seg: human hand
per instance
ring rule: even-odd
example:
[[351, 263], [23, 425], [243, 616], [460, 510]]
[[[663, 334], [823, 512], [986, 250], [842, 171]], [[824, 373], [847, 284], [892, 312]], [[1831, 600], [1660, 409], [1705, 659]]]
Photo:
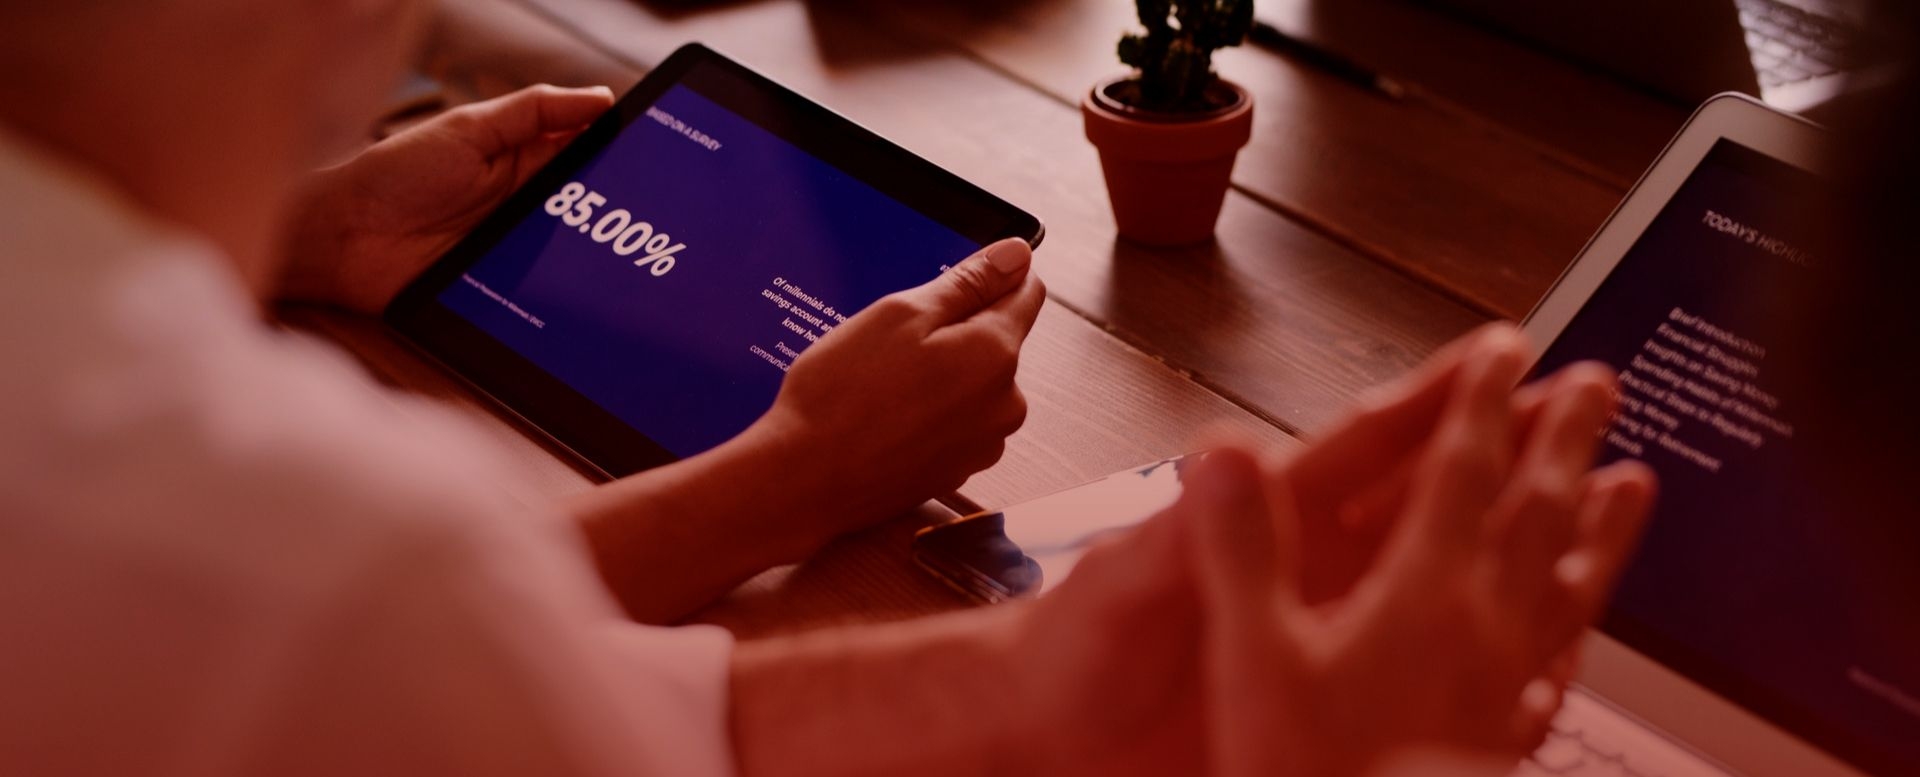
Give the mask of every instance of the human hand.
[[[1416, 443], [1430, 435], [1453, 378], [1476, 343], [1507, 325], [1497, 324], [1449, 344], [1410, 377], [1371, 392], [1319, 442], [1297, 458], [1268, 460], [1268, 480], [1290, 480], [1301, 556], [1300, 596], [1309, 607], [1334, 608], [1374, 564], [1406, 503], [1421, 449]], [[1544, 739], [1565, 687], [1579, 670], [1579, 643], [1575, 642], [1549, 664], [1545, 672], [1527, 689], [1515, 728], [1528, 750]], [[1511, 398], [1515, 454], [1519, 452], [1548, 400], [1577, 380], [1612, 380], [1607, 370], [1597, 365], [1579, 365], [1521, 387]]]
[[1045, 301], [1045, 287], [1030, 270], [1031, 249], [1018, 238], [994, 243], [927, 284], [883, 298], [834, 330], [796, 358], [773, 407], [747, 434], [785, 451], [797, 474], [812, 484], [814, 500], [832, 506], [827, 525], [807, 527], [819, 540], [890, 517], [959, 487], [969, 476], [994, 464], [1004, 452], [1004, 440], [1024, 424], [1028, 405], [1015, 380], [1020, 350]]
[[[1086, 736], [1058, 765], [1098, 763], [1086, 773], [1359, 774], [1410, 746], [1464, 749], [1518, 757], [1535, 740], [1532, 692], [1600, 609], [1651, 501], [1652, 474], [1630, 462], [1588, 472], [1611, 398], [1611, 375], [1593, 366], [1568, 371], [1516, 400], [1512, 390], [1528, 360], [1518, 335], [1502, 330], [1485, 334], [1322, 439], [1297, 458], [1265, 465], [1241, 450], [1225, 449], [1192, 468], [1183, 500], [1133, 535], [1089, 554], [1072, 577], [1024, 617], [1028, 680], [1047, 719], [1083, 724], [1054, 735], [1064, 743]], [[1316, 546], [1303, 543], [1308, 512], [1349, 513], [1353, 504], [1397, 505], [1383, 537], [1350, 581], [1315, 567]]]
[[[1508, 325], [1496, 324], [1451, 342], [1408, 377], [1364, 394], [1353, 409], [1296, 458], [1269, 457], [1265, 463], [1268, 479], [1288, 479], [1295, 483], [1292, 506], [1299, 519], [1299, 545], [1312, 551], [1302, 557], [1302, 598], [1310, 605], [1337, 603], [1373, 564], [1405, 504], [1421, 448], [1417, 443], [1430, 435], [1462, 363], [1477, 342]], [[1516, 453], [1537, 419], [1546, 399], [1562, 389], [1569, 378], [1608, 379], [1592, 365], [1580, 365], [1518, 388], [1511, 400]]]
[[1611, 409], [1612, 378], [1602, 367], [1579, 367], [1557, 378], [1522, 439], [1509, 390], [1526, 368], [1526, 351], [1516, 338], [1496, 335], [1461, 366], [1442, 419], [1418, 455], [1403, 514], [1374, 567], [1333, 612], [1314, 611], [1301, 600], [1284, 496], [1298, 481], [1269, 481], [1263, 494], [1248, 458], [1230, 453], [1196, 478], [1197, 499], [1209, 506], [1195, 512], [1191, 546], [1208, 621], [1204, 662], [1208, 690], [1215, 772], [1221, 774], [1353, 774], [1410, 746], [1441, 746], [1520, 757], [1535, 741], [1528, 692], [1598, 614], [1649, 509], [1653, 475], [1637, 462], [1590, 471], [1599, 432]]
[[404, 287], [453, 246], [614, 102], [613, 92], [602, 86], [580, 89], [534, 86], [496, 99], [457, 108], [374, 145], [346, 163], [317, 173], [306, 191], [289, 231], [287, 263], [280, 292], [285, 299], [334, 305], [376, 316]]

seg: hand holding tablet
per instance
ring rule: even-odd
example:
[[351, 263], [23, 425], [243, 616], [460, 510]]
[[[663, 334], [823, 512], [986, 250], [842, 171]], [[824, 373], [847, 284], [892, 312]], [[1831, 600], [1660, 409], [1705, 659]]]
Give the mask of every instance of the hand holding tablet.
[[[394, 302], [385, 317], [401, 334], [603, 473], [623, 475], [706, 451], [741, 433], [768, 411], [802, 353], [885, 296], [928, 283], [996, 239], [1017, 238], [1036, 245], [1044, 231], [1032, 216], [701, 46], [677, 51]], [[1024, 331], [1033, 313], [997, 311], [981, 296], [983, 315]], [[906, 412], [910, 394], [857, 420], [866, 423]], [[920, 356], [953, 383], [970, 367]], [[858, 372], [828, 381], [847, 396], [860, 397]], [[970, 339], [928, 330], [928, 347]], [[1037, 309], [1038, 290], [1016, 295]], [[1010, 359], [986, 377], [1012, 370]]]
[[287, 252], [282, 293], [290, 299], [338, 306], [376, 316], [413, 280], [471, 232], [489, 214], [614, 104], [614, 94], [604, 86], [574, 89], [540, 85], [494, 99], [456, 108], [373, 146], [343, 165], [323, 170], [308, 184], [286, 245]]
[[886, 297], [797, 359], [771, 411], [758, 423], [814, 442], [809, 460], [826, 464], [816, 475], [848, 510], [846, 530], [911, 509], [931, 496], [952, 493], [971, 475], [995, 464], [1004, 452], [1004, 440], [1024, 424], [1028, 404], [1014, 380], [1020, 346], [1035, 323], [1045, 299], [1045, 287], [1029, 270], [1030, 249], [1018, 238], [997, 242], [928, 284]]

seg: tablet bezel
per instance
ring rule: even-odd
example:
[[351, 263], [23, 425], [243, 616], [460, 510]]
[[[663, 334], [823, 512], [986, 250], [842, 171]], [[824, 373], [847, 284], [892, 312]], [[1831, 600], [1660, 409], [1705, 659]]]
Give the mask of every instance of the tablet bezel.
[[[1644, 651], [1613, 631], [1623, 627], [1609, 614], [1610, 625], [1589, 633], [1579, 683], [1629, 716], [1635, 717], [1734, 771], [1751, 775], [1825, 775], [1864, 777], [1861, 772], [1798, 735], [1685, 673], [1685, 661]], [[1728, 140], [1817, 175], [1829, 175], [1833, 163], [1823, 155], [1822, 130], [1811, 122], [1773, 110], [1747, 96], [1729, 93], [1708, 100], [1693, 115], [1525, 320], [1523, 327], [1539, 358], [1567, 327], [1721, 139]]]
[[1698, 108], [1523, 322], [1523, 328], [1540, 354], [1555, 340], [1633, 246], [1713, 147], [1724, 138], [1818, 175], [1828, 175], [1832, 162], [1822, 157], [1820, 140], [1823, 130], [1809, 121], [1777, 111], [1743, 94], [1727, 93], [1715, 96]]
[[1045, 229], [1036, 217], [731, 59], [696, 42], [680, 48], [624, 95], [618, 102], [401, 293], [383, 314], [389, 326], [425, 355], [432, 358], [580, 464], [603, 477], [618, 477], [676, 461], [679, 457], [438, 302], [437, 297], [522, 222], [540, 210], [544, 201], [642, 116], [671, 87], [682, 84], [854, 178], [982, 245], [1014, 236], [1038, 247]]

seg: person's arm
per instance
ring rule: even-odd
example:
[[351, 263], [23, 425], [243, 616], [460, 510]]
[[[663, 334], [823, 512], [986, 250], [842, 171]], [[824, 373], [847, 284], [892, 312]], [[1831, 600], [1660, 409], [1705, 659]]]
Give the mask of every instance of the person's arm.
[[710, 452], [591, 489], [558, 505], [559, 513], [581, 526], [602, 579], [615, 591], [629, 615], [644, 623], [672, 623], [765, 569], [806, 558], [828, 538], [825, 532], [805, 531], [823, 520], [803, 513], [827, 503], [815, 480], [803, 473], [813, 464], [768, 429], [756, 428]]
[[1004, 440], [1024, 423], [1027, 405], [1013, 378], [1021, 345], [1045, 300], [1044, 286], [1028, 271], [1032, 254], [1023, 242], [1011, 240], [994, 244], [928, 284], [885, 298], [836, 329], [797, 358], [771, 411], [741, 435], [708, 453], [597, 488], [562, 505], [584, 528], [603, 576], [634, 617], [646, 622], [671, 622], [770, 566], [802, 560], [838, 534], [880, 522], [954, 489], [1002, 456]]
[[829, 630], [795, 637], [739, 644], [734, 653], [730, 695], [732, 734], [740, 777], [838, 777], [911, 774], [927, 777], [968, 777], [1016, 774], [1054, 774], [1041, 766], [1047, 718], [1027, 702], [1030, 692], [1008, 668], [1013, 623], [1023, 608], [1016, 606], [863, 629]]
[[[323, 595], [314, 595], [315, 586], [263, 586], [242, 599], [269, 607], [234, 619], [250, 628], [281, 627], [274, 640], [233, 641], [192, 666], [216, 667], [233, 705], [201, 720], [188, 741], [197, 747], [222, 736], [232, 772], [286, 777], [351, 774], [582, 777], [650, 776], [729, 777], [734, 773], [726, 728], [726, 684], [732, 639], [718, 627], [657, 628], [624, 622], [561, 527], [531, 522], [480, 496], [399, 486], [349, 519], [355, 541], [323, 544], [297, 569], [341, 569]], [[326, 564], [343, 549], [360, 554], [348, 564]]]
[[1097, 593], [1056, 608], [1045, 602], [1021, 602], [877, 626], [832, 630], [737, 645], [732, 659], [730, 702], [732, 744], [741, 777], [877, 777], [910, 773], [930, 777], [997, 777], [1019, 773], [1062, 777], [1148, 777], [1203, 773], [1204, 730], [1197, 687], [1198, 612], [1186, 581], [1177, 525], [1162, 521], [1135, 534], [1120, 575], [1098, 575]]
[[[1378, 769], [1411, 748], [1518, 757], [1538, 738], [1530, 686], [1596, 614], [1647, 512], [1652, 476], [1638, 464], [1614, 465], [1590, 474], [1597, 429], [1607, 416], [1610, 380], [1596, 369], [1580, 368], [1551, 381], [1533, 400], [1517, 401], [1511, 393], [1527, 362], [1519, 337], [1505, 330], [1483, 335], [1296, 456], [1267, 466], [1240, 449], [1223, 449], [1188, 469], [1182, 500], [1126, 537], [1092, 550], [1060, 587], [1039, 601], [921, 621], [742, 646], [732, 660], [731, 714], [735, 757], [744, 777], [876, 775], [1098, 774], [1355, 775]], [[1328, 537], [1300, 533], [1308, 499], [1354, 504], [1397, 476], [1381, 462], [1414, 461], [1382, 542], [1345, 591], [1309, 606], [1302, 585], [1325, 572], [1304, 565]], [[1303, 474], [1332, 472], [1341, 493], [1297, 480]]]
[[[1004, 439], [1023, 423], [1027, 406], [1014, 381], [1020, 346], [1045, 300], [1044, 286], [1029, 271], [1030, 249], [1016, 239], [997, 244], [925, 286], [889, 297], [849, 320], [795, 361], [777, 404], [757, 425], [715, 450], [595, 489], [560, 506], [583, 526], [603, 575], [633, 616], [648, 622], [674, 621], [762, 569], [802, 559], [836, 535], [895, 516], [951, 490], [999, 458]], [[353, 160], [316, 175], [288, 236], [288, 266], [280, 292], [284, 300], [333, 305], [372, 316], [613, 102], [609, 90], [535, 87], [498, 99], [459, 108], [373, 146]]]

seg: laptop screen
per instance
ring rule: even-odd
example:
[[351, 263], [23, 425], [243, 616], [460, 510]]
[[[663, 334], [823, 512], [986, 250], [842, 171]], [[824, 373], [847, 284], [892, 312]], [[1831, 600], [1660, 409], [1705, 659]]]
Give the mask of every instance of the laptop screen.
[[1920, 617], [1920, 591], [1913, 576], [1885, 558], [1920, 558], [1920, 547], [1903, 554], [1862, 552], [1871, 522], [1920, 518], [1874, 514], [1851, 507], [1809, 473], [1822, 464], [1822, 430], [1811, 427], [1807, 409], [1848, 398], [1804, 378], [1805, 352], [1827, 338], [1864, 336], [1862, 332], [1812, 333], [1788, 329], [1794, 288], [1806, 288], [1842, 257], [1821, 252], [1810, 226], [1827, 193], [1816, 176], [1733, 142], [1720, 140], [1546, 353], [1538, 370], [1543, 374], [1581, 359], [1604, 360], [1620, 370], [1621, 408], [1604, 436], [1603, 459], [1639, 458], [1657, 469], [1662, 493], [1639, 555], [1625, 576], [1604, 628], [1613, 637], [1871, 772], [1920, 774], [1920, 642], [1910, 621]]

